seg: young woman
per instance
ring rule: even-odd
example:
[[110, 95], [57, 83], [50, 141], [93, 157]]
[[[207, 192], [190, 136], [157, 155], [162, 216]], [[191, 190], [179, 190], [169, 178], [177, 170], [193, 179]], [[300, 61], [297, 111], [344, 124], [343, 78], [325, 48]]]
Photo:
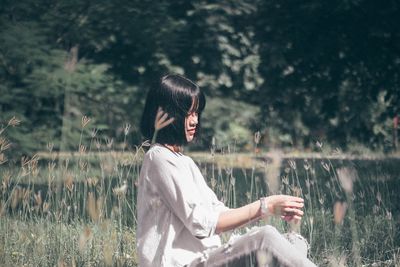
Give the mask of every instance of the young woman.
[[140, 173], [137, 204], [138, 211], [137, 246], [140, 267], [161, 266], [219, 266], [225, 264], [229, 266], [242, 256], [258, 251], [264, 251], [267, 257], [275, 262], [277, 266], [316, 266], [307, 259], [306, 254], [299, 251], [271, 226], [265, 226], [250, 232], [228, 244], [222, 245], [219, 234], [225, 231], [232, 230], [249, 222], [268, 216], [280, 216], [287, 221], [300, 220], [303, 214], [303, 199], [285, 195], [269, 196], [239, 208], [231, 209], [218, 200], [214, 192], [209, 188], [200, 171], [192, 159], [182, 153], [182, 146], [192, 141], [199, 134], [201, 114], [205, 106], [205, 97], [197, 85], [185, 77], [178, 75], [167, 75], [162, 78], [159, 86], [151, 89], [148, 94], [141, 122], [141, 129], [144, 136], [155, 141], [145, 156]]

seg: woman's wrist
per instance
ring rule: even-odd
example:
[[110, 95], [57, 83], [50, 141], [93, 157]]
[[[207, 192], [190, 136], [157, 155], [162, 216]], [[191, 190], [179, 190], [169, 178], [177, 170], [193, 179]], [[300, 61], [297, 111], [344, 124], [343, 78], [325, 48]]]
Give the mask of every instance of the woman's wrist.
[[265, 197], [261, 197], [260, 200], [260, 204], [261, 218], [263, 218], [267, 217], [271, 215], [271, 213], [269, 209], [268, 200], [269, 199]]

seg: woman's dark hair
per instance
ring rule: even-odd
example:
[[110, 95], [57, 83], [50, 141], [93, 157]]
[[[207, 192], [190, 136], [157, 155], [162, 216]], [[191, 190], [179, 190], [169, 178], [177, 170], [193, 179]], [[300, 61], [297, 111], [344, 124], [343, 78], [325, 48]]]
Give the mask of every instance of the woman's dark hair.
[[174, 117], [174, 122], [158, 131], [156, 141], [159, 143], [173, 145], [182, 145], [187, 144], [185, 132], [185, 117], [191, 112], [198, 112], [198, 123], [196, 129], [195, 137], [197, 136], [200, 129], [200, 116], [205, 106], [205, 97], [198, 86], [193, 82], [183, 76], [175, 74], [170, 74], [161, 78], [159, 85], [152, 88], [148, 93], [141, 121], [141, 131], [144, 137], [151, 140], [154, 134], [154, 125], [157, 111], [160, 106], [168, 115], [170, 117]]

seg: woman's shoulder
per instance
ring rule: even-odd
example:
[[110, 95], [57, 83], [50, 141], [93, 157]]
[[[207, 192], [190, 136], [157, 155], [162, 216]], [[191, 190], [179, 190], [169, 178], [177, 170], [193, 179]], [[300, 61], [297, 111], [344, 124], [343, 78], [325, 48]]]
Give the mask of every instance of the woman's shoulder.
[[146, 153], [145, 158], [146, 161], [158, 162], [167, 161], [174, 161], [179, 159], [182, 155], [182, 154], [174, 152], [164, 146], [157, 144], [153, 144], [150, 148]]

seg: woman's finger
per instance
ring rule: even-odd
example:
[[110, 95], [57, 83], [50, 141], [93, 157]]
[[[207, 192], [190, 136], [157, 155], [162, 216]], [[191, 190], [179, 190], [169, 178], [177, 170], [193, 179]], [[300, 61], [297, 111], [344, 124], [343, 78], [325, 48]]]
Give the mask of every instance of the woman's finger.
[[304, 214], [305, 213], [301, 210], [294, 208], [283, 208], [282, 210], [282, 214], [285, 215], [296, 215], [303, 216]]
[[286, 196], [288, 197], [287, 200], [288, 201], [295, 202], [304, 203], [304, 199], [299, 197], [291, 196]]
[[288, 207], [302, 208], [304, 207], [304, 203], [300, 202], [285, 202], [283, 205], [283, 206]]
[[159, 120], [160, 125], [161, 124], [168, 118], [168, 114], [165, 112], [161, 112], [163, 113]]
[[161, 129], [165, 127], [173, 122], [175, 118], [171, 117], [173, 118], [169, 118], [169, 119], [165, 121], [160, 124], [159, 129]]
[[164, 112], [161, 108], [159, 108], [156, 116], [155, 125], [155, 130], [157, 131], [163, 128], [168, 125], [174, 121], [174, 118], [169, 118], [168, 120], [168, 113]]
[[161, 107], [158, 107], [156, 115], [156, 119], [154, 120], [158, 121], [162, 115], [163, 113], [163, 111]]

